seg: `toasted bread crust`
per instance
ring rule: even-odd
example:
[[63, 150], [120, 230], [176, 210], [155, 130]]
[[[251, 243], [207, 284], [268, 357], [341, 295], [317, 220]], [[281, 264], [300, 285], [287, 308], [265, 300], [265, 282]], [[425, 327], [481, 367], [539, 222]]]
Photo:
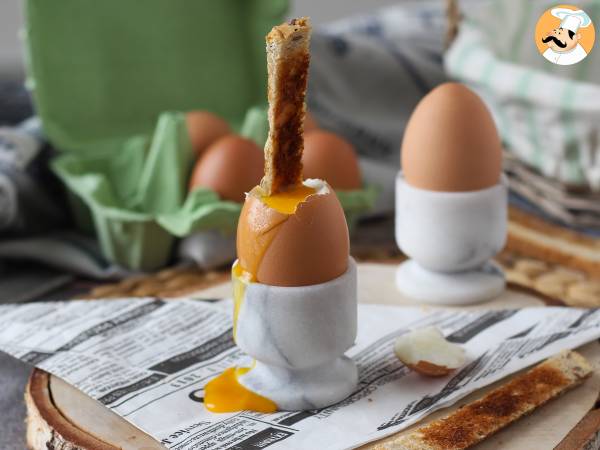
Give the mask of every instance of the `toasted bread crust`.
[[464, 406], [447, 416], [420, 427], [407, 434], [386, 439], [370, 448], [380, 450], [387, 449], [402, 450], [463, 450], [471, 447], [556, 397], [580, 384], [592, 374], [592, 368], [585, 358], [576, 352], [564, 351], [506, 382], [480, 399]]
[[309, 47], [311, 26], [308, 18], [298, 18], [273, 28], [266, 38], [267, 47], [269, 118], [270, 131], [265, 148], [265, 175], [260, 185], [266, 195], [270, 195], [302, 182], [303, 125], [305, 113], [305, 100], [310, 56]]
[[600, 277], [600, 240], [578, 234], [559, 226], [548, 223], [532, 215], [511, 207], [509, 212], [510, 220], [508, 231], [507, 248], [513, 252], [586, 272], [594, 277]]

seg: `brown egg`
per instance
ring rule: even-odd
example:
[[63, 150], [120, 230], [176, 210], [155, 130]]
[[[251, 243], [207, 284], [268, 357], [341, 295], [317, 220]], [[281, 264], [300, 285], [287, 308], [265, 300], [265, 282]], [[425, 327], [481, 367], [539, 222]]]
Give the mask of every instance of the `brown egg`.
[[277, 286], [301, 286], [322, 283], [336, 278], [344, 273], [347, 269], [349, 251], [349, 238], [344, 213], [335, 193], [325, 182], [319, 182], [326, 194], [319, 190], [297, 206], [293, 214], [284, 214], [270, 207], [263, 201], [259, 187], [252, 190], [247, 197], [239, 219], [237, 234], [237, 250], [239, 262], [243, 270], [249, 272], [255, 280], [261, 283]]
[[192, 146], [196, 155], [200, 156], [207, 147], [221, 137], [231, 133], [231, 129], [226, 121], [218, 116], [207, 111], [191, 111], [186, 114], [186, 121], [188, 132]]
[[406, 127], [401, 150], [402, 169], [406, 182], [415, 187], [428, 190], [449, 192], [478, 190], [490, 187], [498, 183], [501, 175], [502, 153], [500, 140], [492, 117], [482, 100], [471, 90], [459, 83], [446, 83], [437, 87], [421, 100], [414, 111]]
[[314, 117], [310, 112], [306, 111], [305, 115], [304, 124], [304, 132], [306, 133], [310, 131], [318, 130], [320, 128], [318, 123]]
[[260, 180], [263, 174], [264, 160], [263, 152], [254, 141], [235, 135], [231, 134], [219, 139], [208, 148], [196, 163], [190, 181], [190, 191], [197, 187], [205, 187], [217, 192], [222, 199], [234, 201], [240, 203], [244, 201], [245, 193], [251, 190]]
[[303, 164], [303, 177], [308, 178], [324, 179], [336, 190], [352, 190], [361, 188], [361, 176], [356, 153], [353, 146], [347, 141], [334, 133], [322, 130], [317, 130], [305, 134], [304, 149], [302, 160]]

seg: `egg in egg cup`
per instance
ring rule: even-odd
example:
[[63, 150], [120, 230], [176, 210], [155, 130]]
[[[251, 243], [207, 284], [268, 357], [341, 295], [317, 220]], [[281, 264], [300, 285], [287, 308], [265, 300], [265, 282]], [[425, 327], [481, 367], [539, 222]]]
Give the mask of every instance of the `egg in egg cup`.
[[265, 148], [264, 178], [247, 195], [239, 218], [236, 244], [238, 257], [232, 269], [234, 292], [234, 338], [237, 346], [255, 360], [249, 367], [232, 367], [205, 385], [205, 406], [212, 412], [298, 410], [323, 408], [344, 399], [356, 389], [358, 378], [356, 364], [343, 354], [353, 345], [357, 331], [357, 290], [356, 265], [349, 255], [349, 236], [344, 211], [333, 189], [323, 180], [302, 178], [304, 104], [309, 62], [308, 50], [310, 25], [305, 17], [275, 27], [267, 36], [269, 119], [269, 134]]
[[286, 192], [261, 199], [259, 187], [250, 193], [241, 216], [238, 231], [238, 258], [233, 268], [235, 298], [234, 319], [234, 333], [236, 345], [255, 360], [252, 369], [238, 377], [239, 383], [249, 390], [273, 401], [279, 410], [305, 410], [325, 407], [343, 399], [353, 392], [357, 384], [356, 364], [343, 353], [353, 345], [356, 336], [357, 320], [356, 264], [348, 255], [347, 229], [342, 208], [335, 194], [327, 184], [320, 180], [305, 180], [302, 186], [315, 190], [289, 214], [278, 205], [274, 208], [268, 205], [274, 197], [289, 198], [294, 196]]
[[501, 172], [502, 154], [500, 141], [491, 115], [479, 97], [463, 85], [447, 82], [433, 90], [419, 103], [407, 125], [402, 146], [402, 170], [396, 178], [396, 240], [399, 248], [412, 259], [400, 265], [396, 274], [397, 287], [406, 297], [432, 304], [455, 305], [474, 303], [489, 300], [502, 293], [505, 287], [505, 279], [501, 268], [490, 259], [504, 247], [507, 230], [507, 179]]
[[236, 345], [254, 360], [251, 366], [232, 369], [213, 380], [205, 387], [205, 404], [212, 412], [231, 412], [245, 409], [266, 412], [278, 410], [301, 410], [323, 408], [344, 399], [356, 389], [358, 378], [356, 364], [343, 354], [353, 345], [357, 331], [357, 285], [356, 264], [349, 255], [349, 234], [343, 210], [334, 190], [323, 180], [309, 179], [302, 182], [286, 183], [277, 193], [258, 186], [248, 193], [239, 220], [237, 234], [237, 259], [233, 266], [234, 302], [233, 332]]

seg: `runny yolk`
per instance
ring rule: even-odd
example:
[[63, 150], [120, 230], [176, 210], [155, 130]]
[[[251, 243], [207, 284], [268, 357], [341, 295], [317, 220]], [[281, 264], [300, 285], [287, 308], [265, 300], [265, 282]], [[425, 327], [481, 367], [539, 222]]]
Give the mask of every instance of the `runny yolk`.
[[[239, 382], [238, 378], [252, 369], [231, 367], [227, 369], [221, 374], [206, 384], [204, 403], [208, 410], [215, 413], [222, 413], [249, 410], [266, 413], [277, 412], [277, 406], [273, 401], [246, 388]], [[244, 296], [247, 284], [251, 282], [251, 274], [243, 270], [237, 261], [232, 268], [232, 274], [234, 297], [233, 334], [235, 340], [239, 313], [244, 300]]]
[[251, 368], [228, 368], [223, 373], [212, 380], [205, 387], [204, 405], [210, 411], [216, 413], [237, 412], [235, 411], [250, 410], [265, 413], [271, 413], [277, 411], [277, 407], [275, 403], [269, 399], [255, 393], [247, 389], [239, 382], [238, 377], [248, 372]]
[[[251, 370], [251, 368], [237, 368], [233, 367], [227, 369], [221, 374], [209, 382], [205, 387], [205, 405], [208, 410], [215, 413], [221, 413], [248, 410], [266, 413], [277, 412], [277, 405], [271, 400], [247, 389], [239, 381], [239, 377]], [[269, 196], [262, 197], [262, 201], [268, 206], [283, 214], [290, 215], [295, 213], [299, 204], [306, 201], [307, 197], [315, 193], [315, 189], [301, 184], [292, 189]], [[233, 330], [235, 340], [239, 315], [244, 299], [247, 285], [257, 279], [256, 274], [248, 272], [241, 267], [240, 263], [236, 262], [232, 268], [233, 293], [234, 299]], [[270, 237], [262, 242], [261, 255], [265, 251], [276, 233], [274, 231]]]
[[242, 269], [241, 265], [236, 261], [232, 268], [233, 296], [234, 303], [233, 326], [233, 335], [235, 340], [236, 336], [238, 316], [242, 305], [247, 284], [251, 282], [252, 275]]
[[315, 193], [315, 189], [302, 184], [296, 186], [290, 190], [279, 192], [270, 196], [262, 197], [262, 201], [271, 208], [281, 213], [290, 215], [294, 214], [299, 204], [306, 201], [307, 197]]

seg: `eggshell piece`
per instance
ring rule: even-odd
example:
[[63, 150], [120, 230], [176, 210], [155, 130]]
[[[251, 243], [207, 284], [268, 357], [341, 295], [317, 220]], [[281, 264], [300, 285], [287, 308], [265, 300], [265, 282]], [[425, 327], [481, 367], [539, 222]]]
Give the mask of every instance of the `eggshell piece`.
[[303, 174], [305, 178], [313, 178], [326, 180], [334, 189], [343, 190], [353, 190], [361, 188], [361, 174], [355, 149], [349, 142], [340, 136], [331, 132], [322, 130], [316, 130], [305, 134], [304, 149], [302, 160], [303, 164]]
[[442, 377], [447, 375], [456, 369], [454, 368], [449, 368], [444, 366], [440, 366], [430, 362], [426, 361], [420, 361], [415, 364], [406, 364], [406, 366], [415, 371], [423, 375], [433, 377]]
[[254, 141], [235, 135], [228, 135], [219, 139], [208, 148], [196, 163], [190, 181], [190, 191], [198, 187], [205, 187], [217, 192], [222, 199], [234, 201], [240, 203], [244, 201], [245, 193], [251, 190], [260, 180], [263, 174], [264, 160], [263, 152]]
[[298, 205], [295, 213], [288, 215], [280, 213], [265, 205], [256, 189], [248, 195], [240, 216], [237, 237], [238, 258], [243, 269], [254, 274], [257, 282], [275, 286], [300, 286], [317, 284], [329, 281], [342, 275], [347, 269], [349, 250], [348, 230], [343, 210], [333, 190], [329, 186], [326, 194], [314, 194]]
[[199, 156], [213, 143], [220, 138], [231, 133], [230, 125], [225, 120], [218, 116], [207, 111], [191, 111], [186, 114], [186, 123], [192, 147], [197, 155]]
[[479, 96], [462, 84], [456, 83], [446, 83], [437, 87], [421, 100], [414, 111], [406, 127], [401, 150], [402, 171], [407, 182], [414, 187], [434, 191], [452, 192], [480, 190], [496, 185], [500, 180], [502, 160], [502, 152], [501, 143], [491, 114]]
[[445, 376], [465, 363], [465, 352], [463, 348], [457, 344], [447, 341], [438, 328], [432, 326], [411, 331], [398, 337], [394, 344], [394, 352], [397, 358], [408, 367], [423, 375], [437, 377]]

